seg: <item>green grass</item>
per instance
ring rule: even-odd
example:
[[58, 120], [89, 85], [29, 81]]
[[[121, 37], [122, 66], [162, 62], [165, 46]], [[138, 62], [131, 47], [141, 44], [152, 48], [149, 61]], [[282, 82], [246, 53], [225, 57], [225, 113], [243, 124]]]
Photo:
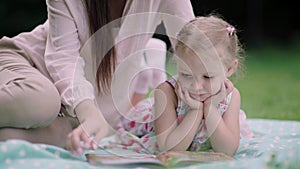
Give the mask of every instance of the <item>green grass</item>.
[[[244, 76], [234, 81], [235, 85], [239, 90], [241, 94], [241, 107], [246, 113], [248, 118], [261, 118], [285, 120], [300, 120], [300, 45], [294, 45], [294, 47], [282, 48], [273, 46], [260, 49], [246, 51], [245, 71]], [[173, 63], [169, 61], [166, 68], [169, 73], [172, 74], [176, 73], [176, 69]]]

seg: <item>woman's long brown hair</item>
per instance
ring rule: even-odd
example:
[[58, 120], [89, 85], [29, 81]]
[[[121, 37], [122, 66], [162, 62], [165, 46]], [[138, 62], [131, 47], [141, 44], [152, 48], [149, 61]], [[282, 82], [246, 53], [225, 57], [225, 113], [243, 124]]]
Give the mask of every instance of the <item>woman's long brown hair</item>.
[[[85, 3], [88, 15], [90, 31], [91, 37], [98, 30], [105, 25], [109, 23], [112, 19], [109, 7], [108, 0], [85, 0]], [[115, 49], [113, 46], [105, 55], [98, 67], [97, 69], [96, 78], [96, 82], [99, 93], [99, 94], [106, 93], [110, 88], [113, 73], [115, 69], [116, 59], [116, 54]], [[97, 58], [98, 60], [100, 56], [98, 56], [100, 52], [96, 50], [102, 49], [98, 47], [103, 45], [102, 44], [104, 42], [98, 39], [103, 39], [101, 38], [95, 38], [95, 50]], [[107, 30], [109, 31], [107, 36], [112, 37], [109, 39], [113, 39], [113, 38], [111, 30]]]

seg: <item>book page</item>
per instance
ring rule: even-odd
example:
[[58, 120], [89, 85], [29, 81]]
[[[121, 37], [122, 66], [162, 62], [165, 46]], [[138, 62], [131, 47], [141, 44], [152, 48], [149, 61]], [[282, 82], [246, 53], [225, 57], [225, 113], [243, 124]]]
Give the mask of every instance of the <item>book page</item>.
[[157, 155], [157, 158], [164, 163], [165, 166], [172, 167], [179, 165], [182, 165], [194, 163], [204, 163], [217, 161], [234, 160], [234, 158], [223, 153], [213, 152], [200, 152], [180, 151], [168, 151], [170, 152], [166, 152], [159, 155]]
[[203, 163], [217, 161], [233, 160], [235, 158], [225, 155], [224, 153], [210, 152], [200, 152], [180, 151], [171, 151], [165, 152], [157, 155], [139, 154], [124, 154], [124, 153], [119, 155], [115, 154], [108, 154], [90, 153], [86, 153], [86, 157], [89, 163], [96, 165], [100, 164], [103, 165], [130, 165], [137, 164], [135, 165], [142, 164], [151, 164], [169, 167], [174, 167], [174, 166], [190, 164], [195, 163]]
[[118, 155], [110, 154], [98, 154], [89, 153], [85, 155], [87, 156], [86, 157], [88, 161], [88, 162], [94, 165], [100, 164], [103, 165], [120, 165], [139, 164], [146, 164], [165, 165], [153, 155], [141, 154], [137, 155], [129, 154], [123, 154], [119, 156]]

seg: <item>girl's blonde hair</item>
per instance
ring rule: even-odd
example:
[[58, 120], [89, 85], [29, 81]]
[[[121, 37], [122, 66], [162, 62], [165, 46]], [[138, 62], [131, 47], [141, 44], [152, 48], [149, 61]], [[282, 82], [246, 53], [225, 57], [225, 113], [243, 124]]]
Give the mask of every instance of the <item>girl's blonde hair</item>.
[[188, 49], [193, 51], [196, 55], [201, 56], [201, 52], [214, 48], [222, 62], [225, 67], [230, 67], [232, 63], [236, 58], [238, 61], [238, 68], [240, 72], [244, 59], [243, 55], [242, 57], [243, 50], [237, 36], [235, 27], [234, 27], [222, 19], [218, 16], [214, 15], [210, 15], [205, 17], [197, 17], [186, 24], [178, 34], [177, 37], [177, 43], [175, 47], [175, 53], [179, 54], [180, 53], [184, 52]]

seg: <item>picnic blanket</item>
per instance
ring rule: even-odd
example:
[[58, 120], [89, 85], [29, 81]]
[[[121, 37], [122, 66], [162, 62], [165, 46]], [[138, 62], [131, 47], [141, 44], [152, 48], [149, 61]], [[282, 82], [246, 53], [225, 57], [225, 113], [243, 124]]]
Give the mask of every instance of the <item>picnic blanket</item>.
[[[177, 168], [199, 168], [216, 169], [235, 168], [252, 169], [262, 168], [266, 169], [271, 168], [300, 168], [300, 121], [275, 120], [267, 119], [248, 119], [249, 125], [255, 136], [254, 138], [246, 139], [241, 139], [239, 148], [234, 158], [237, 160], [208, 163], [199, 163]], [[89, 164], [86, 160], [84, 154], [80, 155], [73, 155], [66, 150], [58, 147], [44, 144], [34, 144], [20, 140], [9, 140], [4, 142], [0, 142], [0, 169], [36, 169], [40, 168], [45, 169], [85, 169], [108, 168], [126, 168], [126, 166], [97, 166]], [[109, 143], [109, 141], [113, 141], [114, 137], [107, 137], [102, 140], [101, 146]], [[127, 153], [128, 150], [123, 150], [111, 150], [118, 154]], [[100, 149], [96, 152], [103, 153], [108, 153]], [[91, 152], [91, 150], [87, 150], [84, 152]], [[144, 166], [135, 166], [140, 168]], [[127, 168], [134, 168], [131, 166]]]

